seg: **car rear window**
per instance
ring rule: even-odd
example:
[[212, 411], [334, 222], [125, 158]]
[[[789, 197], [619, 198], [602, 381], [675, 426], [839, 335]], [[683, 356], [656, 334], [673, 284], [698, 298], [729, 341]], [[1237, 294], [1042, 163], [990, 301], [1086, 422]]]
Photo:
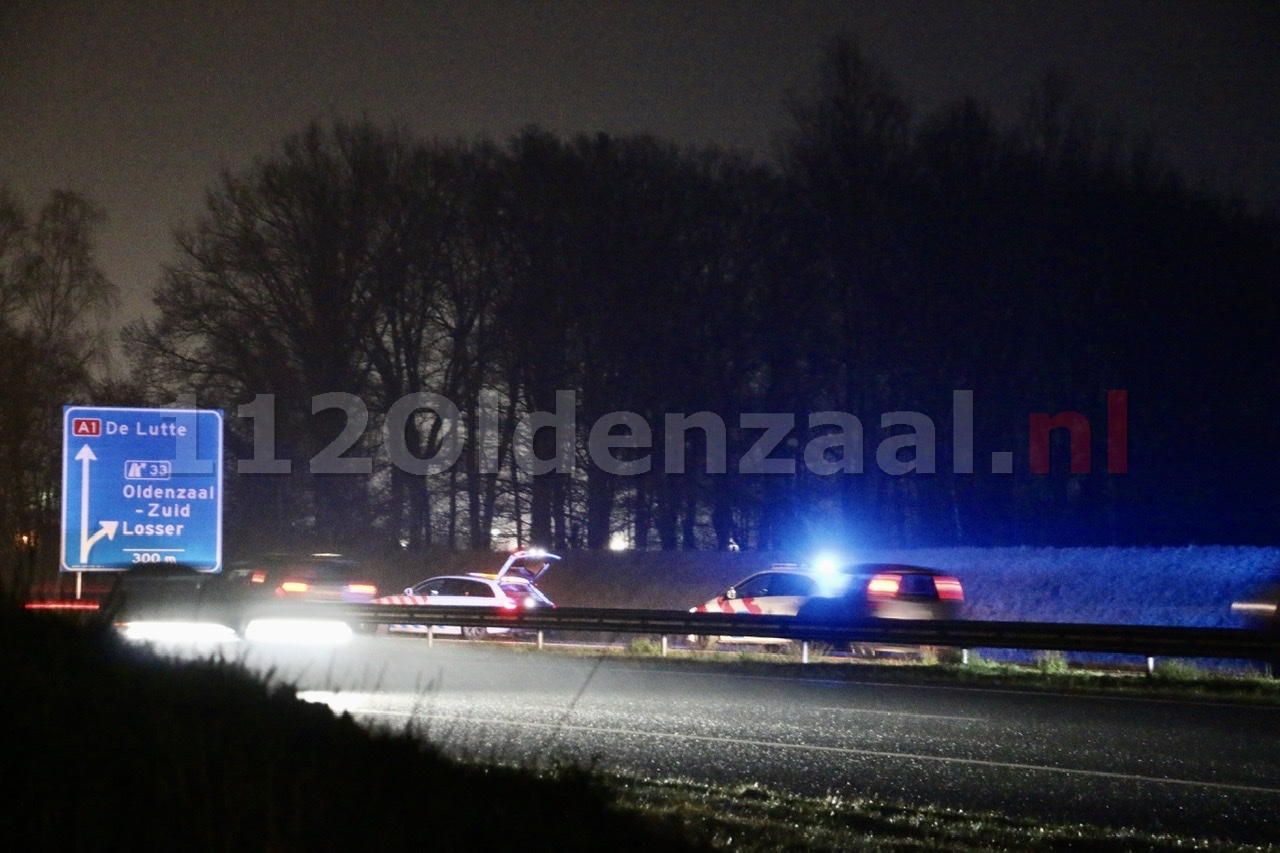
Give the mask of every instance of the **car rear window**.
[[908, 573], [901, 576], [898, 595], [918, 597], [936, 597], [936, 590], [932, 575]]

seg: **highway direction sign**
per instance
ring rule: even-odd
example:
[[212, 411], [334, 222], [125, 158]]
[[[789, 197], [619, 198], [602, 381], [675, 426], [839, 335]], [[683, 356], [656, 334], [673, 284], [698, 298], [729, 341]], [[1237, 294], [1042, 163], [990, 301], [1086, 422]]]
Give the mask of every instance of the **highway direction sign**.
[[65, 571], [120, 570], [147, 563], [179, 563], [210, 571], [222, 569], [222, 457], [223, 414], [220, 410], [103, 408], [64, 406], [62, 533], [61, 567]]

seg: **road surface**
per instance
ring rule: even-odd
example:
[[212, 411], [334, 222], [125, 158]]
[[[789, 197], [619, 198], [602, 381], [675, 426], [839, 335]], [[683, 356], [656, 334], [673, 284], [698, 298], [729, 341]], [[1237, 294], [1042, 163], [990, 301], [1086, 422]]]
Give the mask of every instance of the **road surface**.
[[402, 637], [360, 637], [337, 650], [241, 644], [233, 653], [252, 667], [297, 685], [302, 695], [374, 725], [416, 729], [458, 755], [549, 765], [570, 760], [640, 775], [763, 785], [809, 795], [870, 796], [909, 803], [997, 811], [1011, 816], [1058, 822], [1084, 821], [1255, 843], [1280, 842], [1280, 708], [1205, 702], [1083, 696], [950, 686], [893, 684], [831, 677], [834, 667], [814, 666], [811, 674], [771, 674], [674, 659], [608, 659], [536, 653], [531, 648]]

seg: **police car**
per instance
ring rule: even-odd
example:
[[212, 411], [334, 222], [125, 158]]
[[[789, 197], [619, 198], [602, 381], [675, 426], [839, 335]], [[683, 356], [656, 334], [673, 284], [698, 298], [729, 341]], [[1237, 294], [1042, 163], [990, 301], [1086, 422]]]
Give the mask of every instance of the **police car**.
[[[377, 604], [417, 605], [489, 608], [497, 612], [515, 612], [526, 608], [555, 607], [554, 603], [536, 586], [536, 582], [561, 556], [530, 548], [511, 553], [498, 572], [433, 576], [406, 588], [403, 594], [380, 597], [373, 601]], [[481, 639], [491, 634], [508, 634], [512, 628], [496, 626], [475, 626], [394, 624], [387, 626], [387, 632], [459, 635], [468, 639]]]
[[[958, 617], [964, 600], [963, 586], [957, 577], [931, 568], [901, 564], [867, 563], [842, 566], [825, 561], [814, 566], [784, 563], [749, 576], [703, 604], [690, 608], [692, 612], [741, 613], [792, 616], [828, 625], [856, 624], [867, 619], [952, 619]], [[703, 649], [718, 644], [747, 644], [782, 647], [789, 641], [778, 638], [740, 636], [689, 636], [689, 642]]]

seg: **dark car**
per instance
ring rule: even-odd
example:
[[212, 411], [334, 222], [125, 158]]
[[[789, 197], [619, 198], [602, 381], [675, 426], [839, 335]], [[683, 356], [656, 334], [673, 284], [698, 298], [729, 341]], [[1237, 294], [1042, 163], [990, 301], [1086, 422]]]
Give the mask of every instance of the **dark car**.
[[331, 617], [316, 606], [368, 602], [376, 598], [377, 588], [360, 561], [331, 553], [291, 554], [273, 553], [234, 563], [227, 571], [228, 584], [245, 604], [240, 629], [247, 640], [328, 645], [348, 641], [354, 632], [369, 631], [370, 627]]
[[227, 571], [229, 582], [242, 593], [260, 600], [310, 602], [369, 602], [377, 596], [377, 588], [359, 561], [332, 553], [315, 553], [305, 555], [271, 554], [235, 563]]
[[[893, 564], [858, 564], [843, 570], [849, 579], [842, 592], [835, 596], [811, 598], [797, 610], [797, 618], [830, 626], [853, 625], [874, 620], [948, 620], [960, 618], [964, 602], [963, 586], [958, 578], [945, 572], [920, 566]], [[883, 646], [855, 643], [850, 647], [854, 653], [871, 656], [884, 652], [913, 654], [922, 651], [915, 647]]]
[[843, 570], [849, 579], [838, 595], [810, 599], [797, 611], [797, 616], [824, 622], [832, 621], [855, 622], [871, 619], [947, 620], [959, 617], [964, 600], [963, 586], [957, 577], [938, 570], [919, 566], [892, 564], [858, 564]]
[[241, 626], [242, 599], [221, 574], [184, 565], [159, 563], [140, 566], [118, 573], [101, 609], [131, 639], [199, 638], [208, 639], [232, 639]]
[[[896, 564], [856, 564], [840, 568], [829, 566], [819, 568], [795, 564], [775, 564], [771, 569], [753, 574], [703, 604], [693, 608], [692, 612], [741, 613], [792, 616], [826, 625], [848, 625], [875, 619], [952, 619], [958, 617], [964, 600], [962, 583], [956, 577], [931, 568]], [[713, 637], [690, 636], [689, 641], [700, 648], [718, 644], [780, 646], [786, 641], [768, 637], [725, 636]]]
[[825, 623], [854, 623], [871, 619], [900, 619], [933, 620], [953, 619], [958, 617], [964, 601], [963, 586], [957, 577], [938, 570], [919, 566], [892, 564], [858, 564], [840, 572], [849, 579], [837, 595], [809, 598], [797, 611], [797, 617]]

